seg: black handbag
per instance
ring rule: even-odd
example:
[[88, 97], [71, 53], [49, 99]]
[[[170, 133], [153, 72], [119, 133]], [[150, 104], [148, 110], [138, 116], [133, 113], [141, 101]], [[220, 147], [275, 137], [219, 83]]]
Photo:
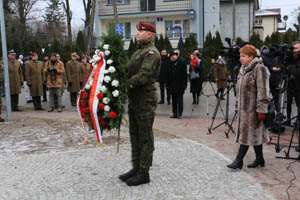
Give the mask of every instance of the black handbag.
[[190, 75], [190, 80], [192, 80], [200, 78], [200, 77], [199, 73], [194, 70], [192, 71], [191, 71], [189, 75]]
[[274, 123], [275, 119], [275, 103], [274, 105], [273, 101], [269, 101], [268, 108], [268, 112], [266, 114], [266, 119], [265, 117], [264, 124], [266, 128], [267, 128], [271, 127]]

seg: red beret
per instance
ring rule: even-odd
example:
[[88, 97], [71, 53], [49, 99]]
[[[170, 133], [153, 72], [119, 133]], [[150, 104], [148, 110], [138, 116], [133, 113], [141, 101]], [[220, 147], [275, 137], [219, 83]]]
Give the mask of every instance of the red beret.
[[136, 27], [139, 31], [145, 30], [143, 31], [149, 31], [155, 33], [156, 33], [156, 29], [153, 25], [149, 23], [139, 22]]
[[32, 52], [31, 56], [32, 55], [33, 56], [37, 56], [39, 54], [36, 52]]

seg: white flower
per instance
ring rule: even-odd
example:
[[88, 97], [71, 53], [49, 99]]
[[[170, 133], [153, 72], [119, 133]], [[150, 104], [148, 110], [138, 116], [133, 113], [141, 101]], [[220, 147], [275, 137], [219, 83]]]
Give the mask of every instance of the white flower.
[[114, 97], [118, 97], [119, 95], [119, 91], [118, 90], [114, 90], [112, 93], [112, 94]]
[[105, 55], [108, 56], [110, 55], [110, 51], [109, 50], [105, 50]]
[[108, 69], [108, 70], [110, 73], [114, 73], [116, 70], [114, 66], [110, 66]]
[[109, 76], [105, 76], [104, 79], [105, 82], [108, 83], [111, 81], [111, 77]]
[[107, 88], [104, 86], [101, 87], [101, 92], [104, 93], [107, 91]]
[[109, 49], [109, 45], [108, 44], [104, 44], [103, 49], [108, 50]]
[[113, 62], [113, 60], [109, 59], [108, 61], [107, 59], [107, 64], [112, 64]]
[[117, 87], [118, 87], [119, 83], [119, 81], [117, 80], [113, 80], [112, 82], [112, 86]]
[[106, 105], [105, 107], [104, 105], [104, 110], [108, 112], [109, 110], [110, 112], [110, 106]]
[[108, 74], [110, 72], [108, 70], [104, 70], [103, 72], [104, 74]]
[[92, 86], [88, 83], [87, 85], [86, 83], [85, 89], [89, 90], [91, 87]]
[[111, 100], [107, 97], [105, 97], [104, 96], [103, 101], [104, 104], [108, 104], [110, 101]]

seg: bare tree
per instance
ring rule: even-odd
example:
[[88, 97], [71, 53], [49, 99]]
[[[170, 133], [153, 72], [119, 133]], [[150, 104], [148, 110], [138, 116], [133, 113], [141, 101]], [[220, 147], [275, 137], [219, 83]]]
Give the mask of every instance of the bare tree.
[[89, 29], [88, 33], [87, 42], [87, 47], [88, 53], [91, 49], [91, 45], [93, 37], [94, 27], [94, 26], [95, 10], [97, 1], [96, 0], [92, 0], [92, 5], [91, 3], [92, 9], [90, 19]]
[[116, 0], [112, 0], [113, 11], [114, 15], [114, 21], [117, 25], [119, 22], [117, 8]]
[[71, 24], [72, 16], [72, 12], [70, 8], [70, 5], [69, 0], [65, 0], [65, 2], [63, 2], [64, 11], [65, 11], [67, 18], [67, 23], [68, 39], [68, 43], [71, 44], [72, 42], [72, 29]]
[[85, 14], [85, 19], [83, 20], [84, 22], [84, 28], [86, 29], [90, 24], [91, 17], [92, 5], [92, 0], [82, 0], [83, 2]]

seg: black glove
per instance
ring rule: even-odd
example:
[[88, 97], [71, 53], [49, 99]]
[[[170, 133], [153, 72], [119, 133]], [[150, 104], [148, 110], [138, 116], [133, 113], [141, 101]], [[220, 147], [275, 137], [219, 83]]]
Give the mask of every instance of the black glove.
[[67, 82], [64, 83], [66, 87], [67, 83]]
[[67, 84], [71, 87], [72, 86], [72, 82], [70, 82]]
[[27, 84], [30, 89], [31, 85], [29, 84]]
[[83, 82], [80, 81], [80, 85], [82, 88]]

